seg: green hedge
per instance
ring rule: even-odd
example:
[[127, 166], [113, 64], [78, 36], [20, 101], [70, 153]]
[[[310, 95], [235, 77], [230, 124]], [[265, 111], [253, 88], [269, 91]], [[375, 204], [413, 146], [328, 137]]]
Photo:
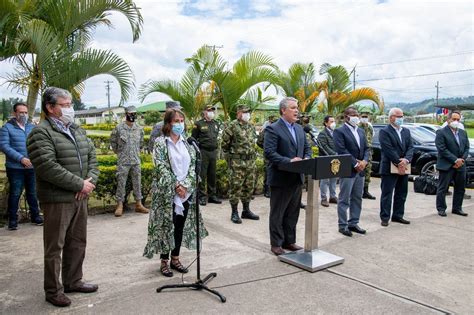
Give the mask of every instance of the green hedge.
[[[93, 135], [88, 135], [88, 136], [92, 141], [96, 149], [98, 154], [107, 154], [111, 152], [110, 143], [110, 135], [97, 135], [91, 134]], [[149, 135], [145, 135], [144, 138], [144, 149], [148, 148], [148, 144], [150, 137]]]
[[[82, 124], [81, 127], [86, 130], [96, 130], [107, 131], [111, 131], [115, 128], [117, 124], [113, 123], [109, 124], [104, 123], [102, 124]], [[145, 126], [143, 127], [145, 135], [150, 135], [153, 128], [154, 127], [149, 126]]]

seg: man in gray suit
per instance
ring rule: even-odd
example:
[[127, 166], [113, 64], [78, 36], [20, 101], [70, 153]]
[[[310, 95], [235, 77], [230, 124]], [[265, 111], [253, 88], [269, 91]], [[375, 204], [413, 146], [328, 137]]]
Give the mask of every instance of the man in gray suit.
[[285, 254], [284, 249], [295, 251], [303, 248], [296, 244], [296, 226], [298, 221], [304, 175], [279, 170], [278, 165], [302, 160], [306, 158], [311, 158], [311, 149], [302, 126], [296, 123], [298, 119], [298, 107], [297, 100], [290, 97], [285, 97], [280, 103], [280, 112], [281, 118], [276, 122], [270, 125], [265, 129], [264, 144], [264, 153], [269, 162], [268, 173], [268, 183], [271, 188], [270, 205], [270, 231], [271, 251], [276, 255]]
[[[335, 120], [333, 116], [328, 115], [324, 117], [323, 123], [325, 128], [318, 134], [318, 138], [319, 156], [337, 155], [334, 142], [333, 137], [334, 130], [336, 126]], [[333, 203], [337, 204], [338, 200], [336, 194], [336, 190], [337, 178], [331, 178], [329, 179], [324, 179], [320, 180], [321, 205], [325, 207], [329, 207], [329, 203]], [[327, 194], [329, 188], [329, 199], [328, 201]]]
[[439, 184], [437, 189], [436, 206], [438, 213], [441, 217], [446, 217], [446, 194], [450, 183], [454, 181], [454, 188], [452, 209], [452, 213], [463, 216], [469, 215], [462, 210], [463, 198], [465, 191], [466, 169], [465, 161], [469, 153], [469, 142], [466, 131], [459, 128], [460, 124], [461, 114], [457, 111], [448, 113], [447, 126], [437, 131], [435, 141], [436, 146], [438, 151], [437, 168], [439, 172]]

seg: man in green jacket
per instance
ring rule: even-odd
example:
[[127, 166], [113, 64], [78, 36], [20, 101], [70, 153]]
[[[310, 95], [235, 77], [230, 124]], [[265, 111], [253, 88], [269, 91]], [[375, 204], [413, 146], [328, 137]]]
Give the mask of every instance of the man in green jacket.
[[[67, 91], [59, 88], [51, 87], [46, 89], [42, 97], [42, 111], [47, 117], [35, 128], [31, 132], [27, 140], [27, 148], [30, 159], [35, 169], [37, 184], [37, 194], [44, 217], [44, 288], [47, 301], [56, 306], [63, 307], [71, 305], [71, 301], [64, 293], [74, 292], [89, 293], [97, 291], [98, 285], [83, 282], [82, 264], [85, 256], [87, 223], [87, 204], [90, 193], [94, 190], [99, 174], [96, 160], [95, 149], [91, 141], [87, 137], [85, 131], [74, 123], [74, 112], [71, 94]], [[62, 283], [58, 280], [61, 271]]]

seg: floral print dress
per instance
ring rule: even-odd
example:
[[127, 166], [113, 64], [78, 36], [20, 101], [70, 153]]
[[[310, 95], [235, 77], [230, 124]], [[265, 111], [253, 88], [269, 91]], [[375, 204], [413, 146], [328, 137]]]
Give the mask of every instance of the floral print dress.
[[[174, 226], [172, 221], [173, 213], [173, 201], [175, 194], [175, 188], [177, 179], [172, 170], [168, 150], [167, 141], [163, 135], [156, 139], [153, 152], [153, 161], [154, 165], [152, 189], [152, 202], [148, 226], [148, 240], [144, 250], [143, 257], [152, 258], [154, 254], [167, 253], [174, 249]], [[185, 140], [184, 142], [191, 158], [191, 163], [186, 178], [180, 184], [186, 188], [191, 194], [189, 201], [190, 205], [187, 218], [185, 222], [183, 233], [182, 246], [191, 249], [196, 249], [196, 207], [195, 203], [196, 183], [195, 173], [196, 151]], [[201, 215], [199, 219], [200, 236], [202, 240], [208, 233], [203, 224]]]

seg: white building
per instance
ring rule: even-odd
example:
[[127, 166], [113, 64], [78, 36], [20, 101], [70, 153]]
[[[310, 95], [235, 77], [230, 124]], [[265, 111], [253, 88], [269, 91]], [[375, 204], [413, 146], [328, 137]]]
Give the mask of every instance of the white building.
[[91, 109], [76, 111], [75, 114], [75, 122], [79, 124], [91, 124], [106, 123], [110, 121], [115, 122], [119, 121], [124, 115], [124, 107], [120, 107], [116, 106], [118, 107], [104, 108]]

